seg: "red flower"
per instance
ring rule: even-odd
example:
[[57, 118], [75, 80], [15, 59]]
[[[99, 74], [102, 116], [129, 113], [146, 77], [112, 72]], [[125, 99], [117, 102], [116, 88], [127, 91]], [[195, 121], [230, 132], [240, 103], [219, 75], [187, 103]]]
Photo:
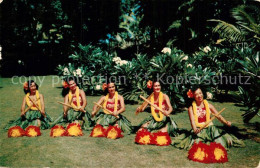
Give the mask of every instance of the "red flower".
[[227, 152], [225, 148], [219, 143], [213, 142], [211, 142], [210, 145], [210, 158], [212, 163], [223, 163], [228, 162]]
[[102, 87], [103, 91], [106, 90], [107, 86], [108, 87], [106, 83], [103, 83]]
[[167, 146], [171, 144], [171, 139], [168, 133], [166, 132], [156, 132], [158, 133], [153, 133], [153, 140], [155, 141], [152, 143], [158, 146]]
[[123, 137], [122, 132], [122, 130], [116, 126], [113, 126], [109, 125], [109, 127], [107, 129], [106, 133], [106, 137], [110, 139], [115, 139]]
[[102, 125], [97, 124], [93, 129], [90, 135], [90, 137], [106, 137], [106, 131], [102, 126]]
[[21, 137], [25, 135], [25, 131], [19, 126], [14, 126], [10, 128], [9, 127], [8, 133], [8, 137]]
[[143, 129], [141, 130], [136, 133], [135, 142], [142, 145], [149, 145], [154, 143], [152, 142], [154, 142], [152, 133], [150, 133], [147, 129]]
[[66, 132], [65, 128], [60, 125], [54, 125], [56, 126], [52, 127], [50, 135], [52, 137], [66, 136]]
[[27, 90], [28, 90], [28, 83], [26, 81], [23, 85], [24, 89]]
[[211, 159], [209, 155], [210, 155], [210, 150], [209, 145], [205, 144], [201, 142], [200, 141], [197, 145], [196, 141], [191, 148], [188, 153], [188, 159], [198, 162], [205, 163], [211, 163]]
[[150, 79], [147, 83], [147, 88], [151, 89], [153, 85], [153, 83]]
[[193, 98], [194, 96], [193, 92], [192, 92], [190, 88], [189, 91], [187, 93], [188, 98]]
[[76, 123], [71, 123], [67, 126], [66, 135], [69, 136], [83, 136], [83, 134], [80, 124]]
[[65, 80], [63, 83], [63, 88], [68, 88], [69, 86], [69, 85]]
[[33, 137], [40, 136], [41, 135], [40, 128], [36, 126], [31, 126], [33, 125], [29, 126], [25, 129], [25, 135], [29, 137]]

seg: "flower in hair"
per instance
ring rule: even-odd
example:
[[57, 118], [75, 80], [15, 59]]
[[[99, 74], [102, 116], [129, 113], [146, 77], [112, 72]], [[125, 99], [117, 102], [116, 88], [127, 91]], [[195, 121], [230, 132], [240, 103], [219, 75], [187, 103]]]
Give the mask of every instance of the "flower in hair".
[[28, 90], [28, 82], [25, 82], [23, 85], [24, 89], [27, 90]]
[[103, 91], [106, 90], [107, 86], [108, 87], [106, 83], [103, 83], [102, 87]]
[[63, 88], [68, 88], [69, 86], [69, 85], [65, 80], [63, 83]]
[[147, 83], [147, 88], [151, 89], [153, 85], [153, 83], [150, 79]]
[[190, 88], [189, 91], [187, 93], [188, 98], [194, 98], [194, 95], [192, 91], [191, 90]]

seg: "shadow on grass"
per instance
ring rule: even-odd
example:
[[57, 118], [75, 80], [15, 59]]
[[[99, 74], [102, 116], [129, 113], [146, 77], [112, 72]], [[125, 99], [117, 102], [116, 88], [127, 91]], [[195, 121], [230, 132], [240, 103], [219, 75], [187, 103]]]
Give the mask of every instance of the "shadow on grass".
[[248, 123], [243, 125], [246, 127], [240, 128], [242, 127], [238, 127], [235, 125], [230, 126], [232, 127], [222, 126], [217, 126], [220, 128], [224, 130], [228, 133], [230, 133], [234, 135], [240, 139], [250, 139], [255, 141], [259, 143], [260, 141], [259, 133], [260, 129], [260, 123], [258, 122], [254, 122], [256, 123]]
[[212, 100], [213, 102], [228, 103], [237, 103], [238, 100], [237, 100], [236, 96], [229, 94], [216, 94], [214, 99]]

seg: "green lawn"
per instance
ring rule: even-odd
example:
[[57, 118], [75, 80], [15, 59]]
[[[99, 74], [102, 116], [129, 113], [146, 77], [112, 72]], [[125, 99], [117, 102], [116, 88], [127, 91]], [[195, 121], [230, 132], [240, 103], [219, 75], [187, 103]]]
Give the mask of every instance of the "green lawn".
[[[223, 114], [226, 119], [231, 121], [238, 127], [243, 129], [246, 147], [244, 148], [231, 148], [228, 152], [228, 156], [229, 162], [222, 164], [205, 164], [189, 161], [187, 158], [187, 151], [177, 149], [171, 146], [163, 147], [138, 145], [134, 143], [135, 135], [133, 134], [117, 140], [112, 140], [104, 138], [93, 138], [89, 137], [90, 132], [84, 131], [84, 136], [80, 137], [65, 137], [51, 138], [49, 135], [51, 130], [46, 130], [42, 131], [42, 136], [34, 138], [25, 137], [17, 138], [8, 138], [6, 130], [0, 129], [0, 166], [17, 167], [96, 167], [173, 167], [257, 167], [260, 160], [260, 145], [256, 141], [259, 137], [259, 129], [254, 131], [254, 123], [260, 122], [259, 117], [255, 117], [251, 122], [253, 126], [244, 126], [241, 115], [243, 113], [242, 108], [234, 105], [234, 103], [214, 103], [217, 109], [227, 108]], [[0, 78], [0, 115], [0, 128], [4, 127], [8, 121], [17, 118], [20, 114], [20, 108], [24, 94], [22, 84], [12, 84], [11, 78]], [[45, 99], [46, 111], [55, 119], [62, 111], [62, 106], [56, 102], [64, 100], [61, 94], [61, 83], [55, 84], [52, 88], [52, 76], [47, 76], [39, 90], [44, 95]], [[123, 114], [131, 121], [133, 125], [136, 125], [149, 115], [148, 113], [142, 113], [137, 116], [133, 114], [138, 105], [126, 105], [126, 112]], [[180, 128], [191, 129], [187, 112], [174, 114], [175, 120]], [[98, 100], [100, 96], [87, 96], [88, 105], [86, 110], [90, 112], [93, 106], [92, 102]], [[20, 82], [16, 78], [14, 82]], [[215, 124], [220, 124], [216, 120]], [[38, 80], [35, 81], [39, 84]]]

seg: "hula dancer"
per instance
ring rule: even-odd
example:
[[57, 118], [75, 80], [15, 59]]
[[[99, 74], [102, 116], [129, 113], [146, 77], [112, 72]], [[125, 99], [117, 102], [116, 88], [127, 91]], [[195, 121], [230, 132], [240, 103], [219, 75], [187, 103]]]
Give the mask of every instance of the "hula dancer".
[[[181, 149], [186, 149], [186, 150], [190, 149], [194, 142], [199, 143], [197, 142], [201, 142], [209, 144], [210, 142], [214, 142], [219, 143], [227, 149], [228, 148], [232, 146], [239, 147], [244, 147], [245, 145], [243, 142], [233, 135], [228, 133], [223, 130], [220, 129], [213, 125], [210, 115], [211, 115], [211, 113], [221, 122], [226, 125], [230, 127], [231, 126], [231, 122], [230, 121], [226, 121], [221, 115], [217, 115], [218, 112], [213, 105], [209, 103], [203, 98], [203, 94], [201, 89], [199, 88], [195, 88], [194, 90], [190, 90], [187, 94], [189, 98], [194, 98], [194, 100], [188, 110], [191, 124], [193, 130], [187, 133], [184, 133], [173, 139], [172, 144], [174, 146]], [[205, 127], [203, 130], [201, 127]]]
[[[41, 128], [39, 129], [46, 129], [50, 128], [50, 124], [48, 123], [52, 121], [52, 120], [49, 115], [45, 112], [44, 98], [42, 94], [39, 93], [38, 89], [38, 85], [32, 80], [31, 80], [24, 83], [24, 93], [26, 94], [24, 97], [21, 109], [21, 117], [14, 121], [10, 121], [5, 128], [7, 130], [12, 127], [15, 126], [19, 126], [24, 129], [29, 126], [31, 125], [36, 126]], [[28, 106], [26, 109], [26, 105]]]
[[72, 77], [68, 77], [63, 83], [63, 88], [62, 95], [65, 96], [64, 99], [64, 103], [60, 103], [63, 104], [63, 113], [56, 119], [52, 125], [52, 127], [56, 125], [56, 124], [61, 125], [65, 127], [70, 123], [79, 123], [84, 130], [90, 130], [92, 126], [93, 122], [89, 113], [84, 110], [87, 105], [87, 102], [85, 93], [83, 90], [79, 89], [76, 78]]
[[[173, 110], [172, 106], [171, 105], [169, 97], [165, 94], [161, 92], [161, 86], [159, 82], [153, 82], [149, 80], [147, 83], [148, 88], [153, 90], [152, 94], [151, 94], [141, 106], [137, 108], [136, 113], [137, 114], [140, 112], [144, 111], [148, 104], [148, 102], [151, 106], [151, 113], [152, 115], [147, 118], [140, 123], [138, 127], [141, 128], [137, 131], [141, 131], [142, 129], [146, 129], [150, 132], [160, 132], [167, 133], [170, 135], [176, 136], [177, 134], [177, 125], [173, 119], [173, 118], [169, 116]], [[161, 109], [161, 111], [158, 110]]]
[[103, 127], [114, 126], [121, 129], [124, 133], [130, 134], [132, 131], [132, 126], [129, 120], [121, 114], [125, 111], [125, 107], [124, 98], [120, 95], [118, 94], [116, 84], [111, 82], [107, 84], [105, 82], [102, 87], [104, 91], [105, 95], [100, 98], [98, 102], [94, 105], [92, 113], [92, 117], [93, 115], [94, 117], [101, 107], [103, 110], [103, 112], [99, 112], [96, 117], [95, 121], [97, 125], [101, 125]]

